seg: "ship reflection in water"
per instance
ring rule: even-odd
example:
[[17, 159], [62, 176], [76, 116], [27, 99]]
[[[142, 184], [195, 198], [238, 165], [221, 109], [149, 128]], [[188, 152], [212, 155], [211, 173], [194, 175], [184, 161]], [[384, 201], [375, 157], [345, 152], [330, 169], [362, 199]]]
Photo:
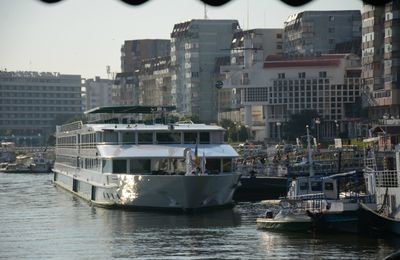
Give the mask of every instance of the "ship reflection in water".
[[383, 239], [350, 235], [322, 235], [283, 233], [264, 231], [256, 229], [256, 217], [265, 211], [264, 205], [253, 203], [241, 203], [230, 209], [188, 214], [110, 209], [91, 207], [89, 203], [53, 185], [51, 174], [37, 175], [0, 173], [0, 202], [2, 206], [0, 213], [0, 247], [1, 257], [8, 259], [20, 259], [24, 258], [35, 259], [111, 259], [115, 258], [136, 259], [287, 259], [382, 259], [400, 247], [399, 239]]

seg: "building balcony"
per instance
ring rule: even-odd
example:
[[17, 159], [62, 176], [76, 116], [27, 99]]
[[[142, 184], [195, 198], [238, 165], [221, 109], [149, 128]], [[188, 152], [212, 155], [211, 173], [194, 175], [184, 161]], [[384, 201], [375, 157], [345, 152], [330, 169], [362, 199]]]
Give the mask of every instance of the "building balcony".
[[243, 78], [240, 80], [240, 84], [243, 85], [250, 85], [250, 79], [248, 78]]

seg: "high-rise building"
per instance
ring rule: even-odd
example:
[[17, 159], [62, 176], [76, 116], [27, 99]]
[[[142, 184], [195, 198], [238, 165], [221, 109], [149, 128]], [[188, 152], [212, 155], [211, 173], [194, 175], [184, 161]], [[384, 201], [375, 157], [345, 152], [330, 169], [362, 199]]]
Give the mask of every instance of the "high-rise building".
[[32, 145], [41, 143], [47, 135], [55, 131], [56, 124], [72, 118], [82, 115], [81, 80], [81, 75], [67, 75], [58, 73], [21, 71], [14, 72], [0, 71], [0, 136], [14, 136], [14, 140], [19, 144]]
[[[350, 47], [352, 42], [359, 40], [361, 36], [361, 14], [359, 10], [345, 10], [341, 11], [306, 11], [294, 14], [288, 17], [284, 24], [284, 37], [283, 52], [289, 55], [304, 54], [306, 55], [322, 53], [335, 53], [338, 44], [349, 43]], [[348, 49], [345, 53], [350, 53]]]
[[218, 58], [224, 56], [229, 56], [233, 34], [239, 30], [239, 24], [237, 20], [198, 20], [194, 19], [183, 23], [175, 24], [171, 36], [171, 66], [175, 68], [172, 77], [172, 95], [176, 97], [177, 112], [186, 115], [198, 116], [200, 120], [207, 123], [217, 121], [217, 91], [215, 87], [215, 64]]
[[382, 6], [378, 6], [364, 5], [362, 17], [362, 79], [363, 77], [365, 95], [364, 104], [369, 109], [369, 118], [375, 120], [385, 117], [392, 118], [390, 117], [399, 118], [400, 112], [400, 12], [400, 1], [392, 1]]
[[125, 41], [121, 48], [121, 72], [126, 72], [130, 73], [133, 72], [139, 68], [142, 60], [159, 57], [169, 56], [170, 50], [170, 40], [164, 39], [143, 39], [141, 40], [131, 40]]

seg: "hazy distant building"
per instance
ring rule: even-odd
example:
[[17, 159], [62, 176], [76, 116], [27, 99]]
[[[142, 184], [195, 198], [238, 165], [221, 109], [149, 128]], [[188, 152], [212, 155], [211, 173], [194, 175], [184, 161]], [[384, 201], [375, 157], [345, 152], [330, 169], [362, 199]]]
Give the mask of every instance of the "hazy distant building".
[[217, 58], [223, 56], [229, 56], [233, 34], [239, 29], [239, 24], [237, 20], [200, 20], [194, 19], [186, 22], [175, 24], [171, 36], [171, 65], [175, 70], [172, 79], [172, 93], [176, 98], [177, 108], [177, 112], [186, 115], [197, 115], [202, 122], [217, 122], [217, 92], [215, 87], [214, 70], [214, 66]]
[[58, 73], [32, 72], [19, 71], [15, 72], [0, 71], [0, 134], [1, 138], [13, 136], [18, 143], [27, 145], [38, 144], [40, 140], [44, 142], [44, 138], [51, 133], [55, 131], [55, 125], [71, 118], [82, 115], [81, 82], [81, 75], [66, 75]]
[[[291, 15], [284, 23], [284, 37], [283, 52], [290, 55], [301, 54], [334, 53], [337, 48], [337, 44], [346, 43], [352, 48], [357, 47], [351, 43], [360, 39], [361, 35], [361, 14], [359, 10], [344, 10], [342, 11], [305, 11]], [[340, 52], [348, 53], [352, 50], [341, 50]]]
[[152, 106], [166, 106], [175, 105], [175, 101], [172, 96], [171, 89], [171, 83], [172, 69], [170, 65], [170, 57], [168, 56], [166, 57], [155, 58], [151, 59], [142, 61], [142, 64], [139, 70], [139, 105]]
[[88, 79], [84, 80], [83, 85], [85, 89], [84, 104], [85, 102], [84, 111], [88, 110], [92, 108], [104, 106], [112, 106], [112, 80], [106, 79], [101, 79], [100, 77], [96, 77], [93, 79]]
[[363, 9], [362, 20], [362, 75], [364, 82], [365, 98], [364, 105], [369, 108], [369, 119], [381, 119], [385, 116], [399, 118], [400, 112], [400, 6], [400, 1], [392, 1], [382, 6], [378, 6], [364, 5]]
[[138, 72], [125, 72], [121, 73], [117, 73], [114, 80], [112, 88], [112, 105], [139, 105], [139, 92], [138, 88], [139, 84], [138, 77]]
[[141, 61], [152, 58], [168, 56], [170, 52], [170, 40], [164, 39], [144, 39], [142, 40], [131, 40], [125, 41], [121, 48], [121, 72], [133, 72], [139, 68]]

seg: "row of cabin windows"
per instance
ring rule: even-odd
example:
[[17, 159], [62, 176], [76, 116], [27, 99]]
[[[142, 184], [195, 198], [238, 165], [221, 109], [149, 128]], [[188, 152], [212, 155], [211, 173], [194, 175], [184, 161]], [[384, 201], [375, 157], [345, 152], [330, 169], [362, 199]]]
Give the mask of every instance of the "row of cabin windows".
[[[186, 169], [186, 164], [184, 159], [116, 159], [112, 160], [102, 160], [102, 173], [129, 174], [160, 174], [181, 173], [185, 173]], [[219, 159], [221, 158], [212, 159], [208, 158], [206, 164], [206, 173], [212, 174], [216, 174], [222, 171], [225, 172], [229, 172], [233, 171], [232, 159]]]
[[61, 137], [57, 138], [57, 142], [59, 146], [71, 146], [76, 145], [76, 136], [63, 136], [65, 137]]
[[[184, 133], [178, 132], [174, 133], [166, 132], [156, 132], [154, 137], [153, 132], [121, 132], [122, 144], [151, 144], [155, 143], [160, 144], [181, 144], [182, 142], [185, 144], [195, 144], [197, 139], [199, 139], [198, 143], [203, 144], [211, 144], [210, 132], [182, 132]], [[118, 132], [110, 131], [105, 131], [102, 133], [97, 135], [97, 139], [103, 140], [100, 142], [110, 143], [114, 144], [118, 143]], [[96, 133], [92, 133], [88, 134], [81, 135], [81, 142], [82, 148], [93, 148], [96, 141]], [[68, 137], [59, 137], [57, 141], [59, 146], [75, 146], [77, 142], [76, 136], [70, 136]]]
[[[310, 186], [311, 184], [311, 191], [322, 191], [322, 182], [320, 181], [311, 181]], [[324, 185], [324, 190], [331, 191], [333, 191], [334, 188], [333, 183], [327, 182], [325, 182]], [[304, 183], [300, 183], [300, 190], [304, 191], [309, 189], [309, 185], [308, 182], [302, 182]]]
[[[136, 139], [138, 144], [151, 144], [155, 143], [162, 144], [182, 144], [182, 140], [184, 144], [195, 144], [198, 138], [200, 144], [210, 144], [210, 132], [183, 132], [185, 133], [177, 132], [172, 133], [168, 132], [156, 132], [154, 138], [153, 132], [122, 132], [122, 144], [136, 144]], [[102, 138], [103, 142], [110, 143], [118, 143], [118, 133], [113, 131], [105, 131]]]

